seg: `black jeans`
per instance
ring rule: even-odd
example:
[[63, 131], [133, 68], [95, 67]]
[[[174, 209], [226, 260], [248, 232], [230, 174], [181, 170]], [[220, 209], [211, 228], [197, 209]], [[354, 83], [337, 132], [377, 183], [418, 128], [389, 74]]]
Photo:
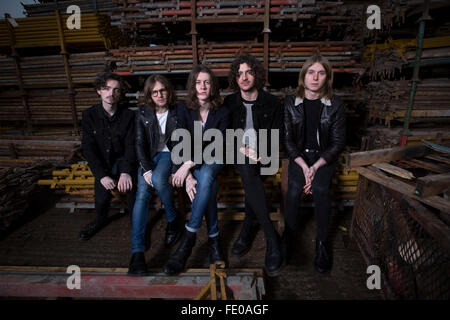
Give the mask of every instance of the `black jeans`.
[[[326, 241], [328, 237], [328, 230], [331, 212], [331, 202], [330, 187], [331, 181], [337, 161], [323, 166], [317, 170], [312, 183], [312, 189], [314, 204], [314, 213], [316, 221], [316, 238], [322, 241]], [[305, 183], [305, 177], [302, 168], [291, 159], [289, 163], [288, 174], [288, 189], [285, 198], [285, 226], [291, 231], [295, 230], [297, 217], [300, 210], [300, 195], [302, 194]], [[302, 157], [309, 166], [313, 165], [320, 157], [319, 153], [303, 153]]]
[[271, 238], [276, 236], [276, 231], [270, 219], [270, 215], [268, 207], [264, 185], [264, 181], [267, 177], [260, 174], [260, 166], [257, 164], [236, 164], [235, 167], [239, 172], [243, 185], [245, 193], [245, 216], [243, 225], [243, 229], [247, 229], [249, 232], [255, 217], [263, 229], [266, 239]]
[[[112, 196], [111, 191], [106, 189], [101, 183], [99, 179], [95, 179], [94, 183], [95, 201], [95, 205], [96, 217], [97, 221], [105, 221], [108, 216], [108, 213]], [[136, 174], [131, 174], [133, 187], [126, 193], [127, 201], [127, 207], [130, 214], [132, 213], [135, 201], [137, 185], [136, 180]], [[117, 182], [121, 174], [117, 174], [117, 161], [113, 167], [113, 173], [110, 177]]]

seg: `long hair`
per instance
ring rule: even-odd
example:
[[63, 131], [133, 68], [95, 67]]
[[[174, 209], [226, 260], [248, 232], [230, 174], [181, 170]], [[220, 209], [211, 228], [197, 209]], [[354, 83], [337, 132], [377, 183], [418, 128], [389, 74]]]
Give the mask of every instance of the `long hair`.
[[144, 100], [146, 104], [150, 109], [154, 110], [157, 107], [152, 98], [152, 92], [156, 84], [156, 82], [160, 82], [164, 87], [167, 91], [167, 107], [170, 108], [174, 106], [176, 101], [176, 96], [172, 85], [170, 81], [163, 75], [156, 74], [148, 77], [144, 85]]
[[255, 86], [258, 91], [263, 88], [265, 84], [266, 79], [266, 75], [265, 70], [261, 62], [256, 59], [255, 57], [248, 53], [244, 53], [235, 58], [231, 66], [228, 76], [229, 87], [234, 91], [238, 91], [240, 89], [236, 79], [239, 77], [239, 68], [241, 64], [246, 63], [251, 69], [255, 74]]
[[222, 102], [220, 95], [218, 80], [212, 71], [204, 65], [200, 64], [195, 66], [190, 73], [188, 78], [187, 85], [187, 96], [186, 101], [187, 107], [196, 110], [200, 109], [200, 106], [197, 95], [196, 86], [196, 81], [199, 73], [201, 72], [209, 74], [211, 82], [210, 95], [209, 100], [211, 109], [217, 109], [221, 106]]
[[314, 54], [306, 60], [299, 74], [298, 82], [298, 86], [295, 93], [299, 97], [304, 98], [305, 94], [305, 86], [304, 82], [305, 76], [309, 68], [316, 62], [321, 64], [324, 68], [326, 72], [326, 79], [324, 84], [320, 90], [320, 98], [325, 97], [331, 99], [333, 92], [332, 86], [333, 82], [333, 71], [330, 62], [323, 56], [319, 54]]

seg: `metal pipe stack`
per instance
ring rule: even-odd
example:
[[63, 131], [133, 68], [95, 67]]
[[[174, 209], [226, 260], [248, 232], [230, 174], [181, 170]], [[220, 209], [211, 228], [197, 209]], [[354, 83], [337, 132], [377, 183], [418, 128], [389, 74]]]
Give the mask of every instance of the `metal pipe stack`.
[[[24, 86], [24, 88], [30, 89], [35, 88], [49, 88], [67, 87], [63, 56], [61, 55], [52, 55], [50, 56], [44, 56], [22, 57], [20, 60], [20, 65]], [[91, 84], [98, 72], [103, 72], [108, 67], [109, 59], [104, 52], [90, 52], [90, 53], [71, 54], [69, 58], [69, 63], [71, 70], [72, 80], [74, 84]], [[15, 71], [13, 58], [4, 56], [0, 60], [0, 70], [2, 73], [0, 80], [0, 86], [12, 86], [17, 85], [17, 76]]]
[[[13, 44], [4, 18], [0, 22], [0, 52], [9, 52], [11, 45], [17, 48], [48, 47], [58, 47], [62, 44], [58, 34], [58, 23], [56, 15], [50, 16], [20, 18], [15, 19], [18, 27], [13, 27]], [[81, 29], [68, 29], [66, 22], [70, 15], [61, 15], [61, 25], [63, 29], [63, 37], [66, 45], [81, 46], [99, 46], [103, 48], [113, 48], [126, 43], [117, 28], [111, 27], [108, 15], [91, 13], [92, 14], [81, 14]]]
[[53, 15], [56, 9], [59, 10], [60, 14], [66, 14], [67, 8], [72, 5], [78, 6], [83, 14], [99, 12], [111, 15], [111, 12], [118, 7], [117, 4], [113, 3], [112, 0], [95, 0], [95, 7], [93, 0], [58, 0], [57, 4], [56, 6], [54, 1], [45, 3], [27, 4], [23, 4], [23, 7], [26, 13], [27, 17], [48, 16]]
[[[349, 41], [331, 41], [329, 42], [271, 42], [269, 49], [269, 72], [299, 72], [304, 62], [315, 51], [319, 51], [328, 58], [333, 65], [336, 72], [353, 73], [360, 73], [365, 71], [358, 62], [360, 58], [360, 52], [357, 42]], [[133, 47], [109, 50], [112, 57], [110, 62], [115, 62], [118, 74], [127, 75], [147, 75], [155, 73], [171, 74], [180, 73], [190, 73], [193, 63], [191, 46], [153, 46], [149, 47]], [[226, 74], [232, 62], [239, 53], [247, 51], [262, 61], [264, 52], [264, 44], [256, 42], [247, 42], [243, 43], [214, 43], [198, 44], [199, 61], [207, 66], [220, 75]]]

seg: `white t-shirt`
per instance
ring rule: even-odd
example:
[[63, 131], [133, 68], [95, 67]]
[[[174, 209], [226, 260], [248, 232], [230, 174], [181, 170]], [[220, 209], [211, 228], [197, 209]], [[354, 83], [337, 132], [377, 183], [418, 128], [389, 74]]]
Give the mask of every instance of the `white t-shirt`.
[[[168, 115], [168, 109], [166, 112], [162, 113], [156, 113], [157, 118], [159, 123], [159, 126], [163, 135], [165, 135], [167, 119]], [[161, 151], [162, 152], [169, 152], [169, 150], [166, 144], [164, 142], [164, 145]]]

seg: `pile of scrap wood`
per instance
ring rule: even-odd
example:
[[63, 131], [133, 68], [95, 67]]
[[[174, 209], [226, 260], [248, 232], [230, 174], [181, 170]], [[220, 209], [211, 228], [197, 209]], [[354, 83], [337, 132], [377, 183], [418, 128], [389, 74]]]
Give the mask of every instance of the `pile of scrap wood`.
[[367, 264], [374, 264], [380, 266], [382, 274], [382, 289], [385, 297], [391, 299], [441, 299], [448, 300], [448, 289], [450, 285], [449, 269], [450, 235], [450, 148], [427, 142], [426, 144], [368, 151], [349, 154], [347, 158], [347, 165], [359, 173], [358, 191], [355, 201], [352, 220], [351, 235], [358, 245]]
[[15, 167], [17, 168], [0, 168], [0, 234], [6, 231], [17, 221], [23, 217], [30, 203], [30, 201], [37, 188], [37, 182], [40, 177], [46, 175], [51, 168], [51, 164], [38, 164], [34, 163], [23, 168]]

